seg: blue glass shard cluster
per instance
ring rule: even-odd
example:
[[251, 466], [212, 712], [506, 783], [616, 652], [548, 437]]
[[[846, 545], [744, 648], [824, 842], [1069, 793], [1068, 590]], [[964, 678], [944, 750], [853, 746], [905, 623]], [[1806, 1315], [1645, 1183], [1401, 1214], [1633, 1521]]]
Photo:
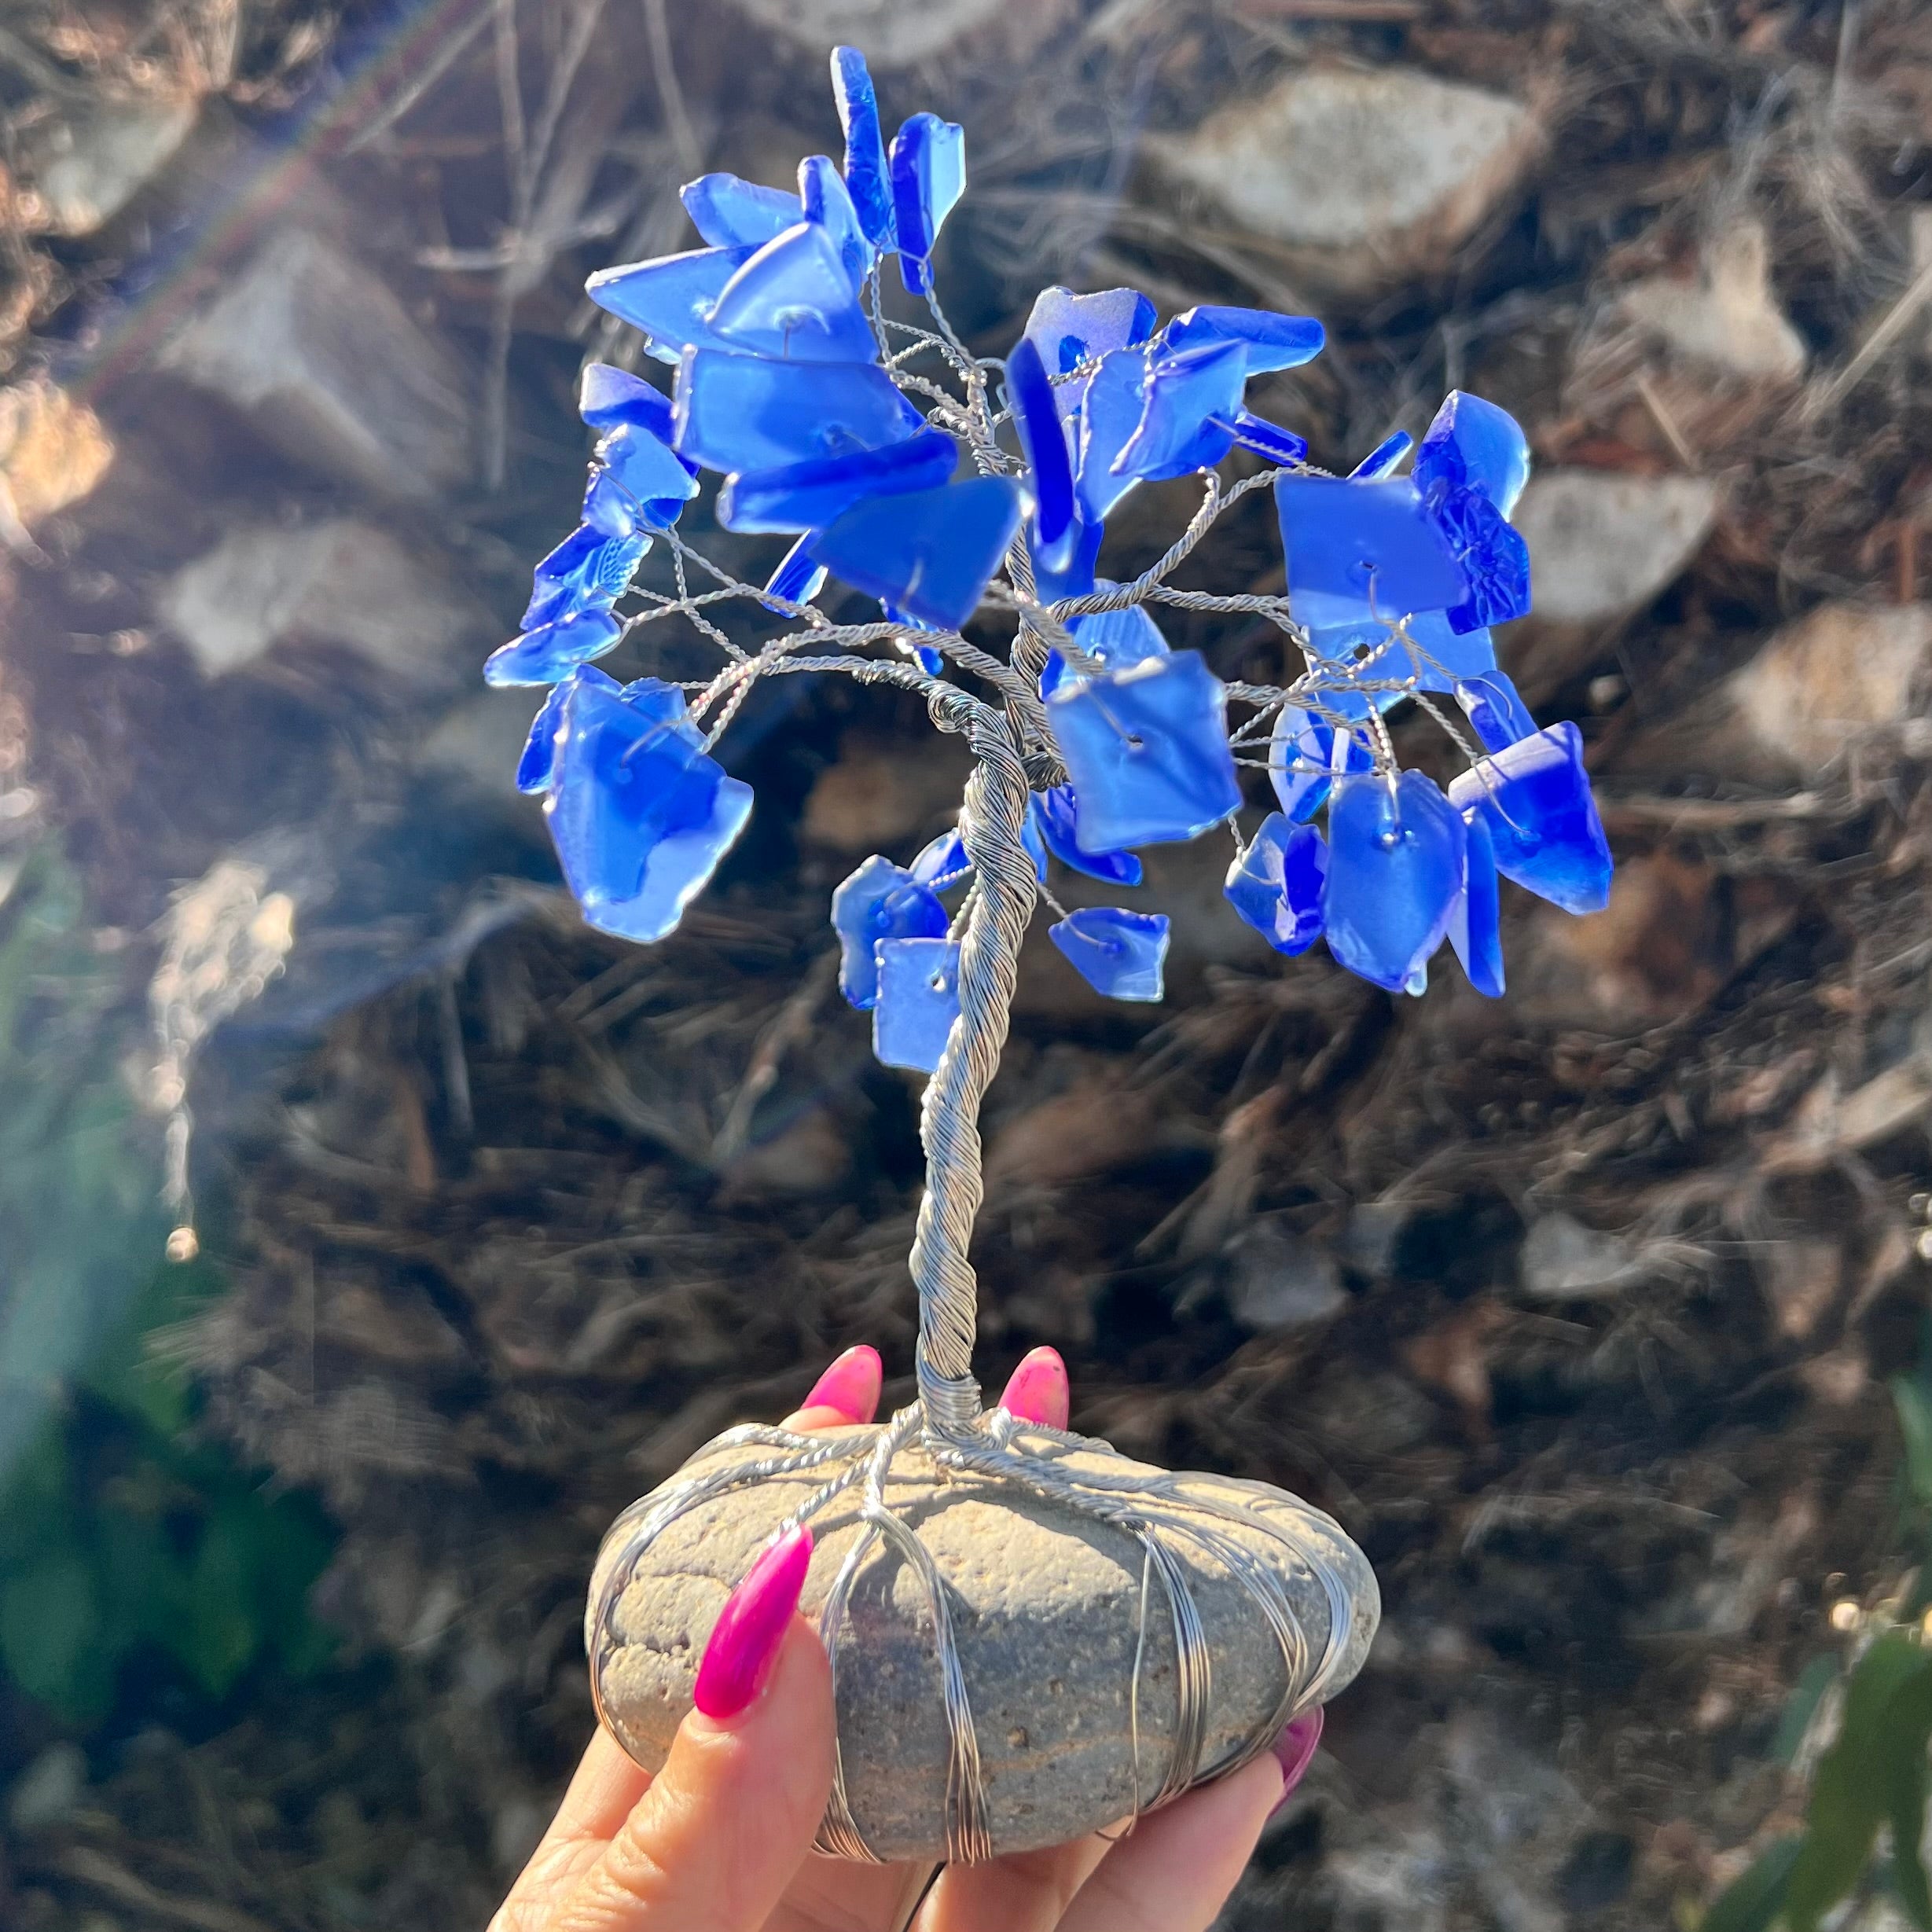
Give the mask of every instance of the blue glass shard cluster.
[[[935, 299], [940, 240], [967, 185], [963, 130], [923, 112], [888, 134], [863, 56], [842, 47], [831, 61], [844, 156], [810, 156], [784, 188], [708, 173], [680, 190], [702, 247], [599, 272], [587, 289], [670, 373], [667, 385], [601, 362], [583, 372], [578, 408], [596, 442], [578, 525], [537, 564], [519, 634], [487, 660], [489, 683], [549, 687], [516, 777], [542, 800], [566, 878], [592, 924], [634, 940], [668, 933], [743, 830], [751, 794], [718, 765], [681, 688], [647, 676], [623, 684], [595, 667], [640, 617], [696, 607], [677, 523], [709, 474], [714, 523], [740, 539], [783, 538], [759, 586], [710, 572], [780, 623], [823, 623], [814, 606], [835, 581], [867, 652], [927, 691], [987, 660], [957, 635], [997, 593], [1051, 606], [1037, 711], [997, 694], [1063, 781], [1034, 792], [1023, 819], [1025, 852], [1056, 913], [1050, 943], [1100, 994], [1126, 1002], [1162, 997], [1169, 920], [1115, 905], [1060, 905], [1054, 881], [1129, 891], [1143, 884], [1142, 849], [1229, 827], [1238, 847], [1225, 887], [1232, 911], [1285, 956], [1325, 942], [1345, 968], [1392, 991], [1420, 991], [1445, 941], [1478, 992], [1500, 995], [1500, 878], [1579, 913], [1606, 902], [1611, 865], [1574, 725], [1540, 729], [1495, 657], [1493, 628], [1530, 609], [1530, 559], [1511, 520], [1530, 472], [1526, 439], [1505, 411], [1453, 392], [1420, 439], [1397, 430], [1342, 476], [1310, 467], [1304, 438], [1249, 407], [1250, 380], [1298, 368], [1324, 348], [1320, 321], [1263, 310], [1202, 304], [1166, 321], [1138, 290], [1042, 290], [1004, 362], [967, 358]], [[1139, 484], [1211, 473], [1237, 449], [1270, 466], [1299, 675], [1275, 689], [1225, 686], [1199, 650], [1172, 648], [1147, 593], [1099, 575], [1107, 518]], [[885, 1064], [933, 1071], [959, 1018], [961, 940], [975, 868], [959, 829], [902, 863], [872, 855], [832, 895], [842, 992], [872, 1019], [875, 1052]], [[1385, 716], [1412, 696], [1458, 707], [1478, 755], [1447, 788], [1398, 763]], [[637, 571], [660, 541], [676, 548], [679, 596], [619, 612]], [[1239, 759], [1263, 739], [1276, 809], [1250, 832]], [[931, 314], [931, 329], [890, 318], [887, 295]], [[1251, 712], [1230, 733], [1231, 701]]]

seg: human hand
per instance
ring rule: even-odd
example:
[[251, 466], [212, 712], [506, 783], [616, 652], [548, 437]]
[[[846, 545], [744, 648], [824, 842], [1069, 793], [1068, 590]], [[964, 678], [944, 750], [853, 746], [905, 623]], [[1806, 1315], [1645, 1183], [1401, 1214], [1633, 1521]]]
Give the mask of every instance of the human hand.
[[[1264, 1824], [1305, 1772], [1322, 1729], [1319, 1709], [1295, 1720], [1269, 1754], [1133, 1823], [1057, 1846], [939, 1871], [926, 1864], [862, 1865], [819, 1856], [810, 1849], [832, 1787], [835, 1718], [828, 1666], [814, 1628], [795, 1613], [811, 1548], [803, 1527], [769, 1548], [726, 1603], [702, 1658], [694, 1700], [663, 1768], [653, 1779], [601, 1727], [592, 1739], [549, 1830], [490, 1925], [490, 1932], [1205, 1932], [1239, 1875]], [[871, 1421], [879, 1405], [882, 1369], [876, 1351], [858, 1347], [837, 1358], [784, 1427], [803, 1431]], [[1069, 1402], [1066, 1372], [1056, 1351], [1040, 1348], [1021, 1362], [1000, 1405], [1022, 1419], [1065, 1427]]]

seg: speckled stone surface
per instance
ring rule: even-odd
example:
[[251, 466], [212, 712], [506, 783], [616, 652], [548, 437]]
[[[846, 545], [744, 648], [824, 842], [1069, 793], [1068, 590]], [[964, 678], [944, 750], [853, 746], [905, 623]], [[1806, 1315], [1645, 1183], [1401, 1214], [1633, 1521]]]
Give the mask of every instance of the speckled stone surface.
[[[1175, 1641], [1160, 1582], [1151, 1581], [1140, 1693], [1138, 1773], [1130, 1699], [1143, 1592], [1144, 1552], [1128, 1532], [1079, 1516], [1049, 1499], [969, 1478], [940, 1481], [923, 1453], [909, 1449], [894, 1463], [887, 1499], [919, 1535], [946, 1582], [978, 1741], [995, 1849], [1009, 1853], [1060, 1842], [1115, 1822], [1153, 1798], [1168, 1772], [1176, 1710]], [[947, 1743], [931, 1622], [923, 1588], [898, 1556], [881, 1548], [868, 1557], [856, 1581], [839, 1653], [839, 1724], [852, 1814], [869, 1846], [883, 1858], [943, 1856]], [[698, 1658], [727, 1594], [768, 1534], [823, 1478], [819, 1472], [777, 1478], [718, 1499], [676, 1519], [645, 1552], [610, 1612], [600, 1682], [605, 1717], [635, 1759], [656, 1769], [689, 1703]], [[1358, 1670], [1378, 1621], [1379, 1596], [1366, 1559], [1330, 1519], [1281, 1491], [1209, 1475], [1181, 1476], [1185, 1497], [1231, 1505], [1249, 1521], [1215, 1519], [1218, 1527], [1273, 1567], [1306, 1635], [1311, 1670], [1328, 1640], [1329, 1599], [1310, 1568], [1284, 1559], [1262, 1522], [1280, 1524], [1339, 1576], [1354, 1612], [1329, 1695]], [[1174, 1537], [1214, 1660], [1202, 1776], [1225, 1764], [1283, 1695], [1286, 1674], [1280, 1647], [1249, 1595], [1214, 1556]], [[851, 1500], [841, 1497], [813, 1521], [817, 1547], [802, 1607], [815, 1615], [859, 1526]], [[1093, 1443], [1063, 1466], [1118, 1479], [1158, 1473]], [[682, 1475], [766, 1451], [701, 1451]], [[601, 1557], [591, 1600], [623, 1542], [615, 1536]]]

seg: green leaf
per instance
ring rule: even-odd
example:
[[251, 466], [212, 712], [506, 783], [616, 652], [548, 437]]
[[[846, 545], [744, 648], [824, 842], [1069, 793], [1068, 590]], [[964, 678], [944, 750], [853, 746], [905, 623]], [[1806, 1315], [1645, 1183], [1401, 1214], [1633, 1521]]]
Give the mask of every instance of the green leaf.
[[1827, 1653], [1813, 1658], [1805, 1668], [1787, 1698], [1772, 1747], [1772, 1757], [1788, 1766], [1794, 1761], [1824, 1694], [1838, 1679], [1841, 1666], [1837, 1657]]
[[[1791, 1875], [1784, 1912], [1791, 1932], [1814, 1932], [1820, 1919], [1857, 1884], [1868, 1867], [1879, 1825], [1890, 1823], [1913, 1868], [1925, 1803], [1925, 1754], [1932, 1735], [1932, 1655], [1900, 1632], [1891, 1632], [1871, 1643], [1847, 1679], [1844, 1717], [1839, 1736], [1820, 1761], [1813, 1789], [1802, 1846]], [[1904, 1884], [1912, 1884], [1914, 1871], [1904, 1871]]]
[[1767, 1932], [1783, 1904], [1791, 1875], [1804, 1841], [1795, 1835], [1774, 1841], [1717, 1899], [1698, 1923], [1697, 1932]]

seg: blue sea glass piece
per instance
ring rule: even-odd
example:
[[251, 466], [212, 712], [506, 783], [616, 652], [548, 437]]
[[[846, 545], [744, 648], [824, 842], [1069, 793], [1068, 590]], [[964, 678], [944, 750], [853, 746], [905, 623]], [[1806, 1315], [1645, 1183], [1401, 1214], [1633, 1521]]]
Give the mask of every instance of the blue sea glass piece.
[[1245, 346], [1247, 373], [1254, 375], [1295, 367], [1310, 361], [1323, 347], [1326, 335], [1322, 324], [1315, 319], [1245, 307], [1207, 305], [1194, 307], [1172, 318], [1161, 334], [1164, 352], [1171, 353], [1221, 343], [1237, 342]]
[[521, 621], [525, 631], [585, 610], [608, 608], [623, 591], [650, 545], [648, 538], [641, 535], [611, 537], [582, 526], [538, 563], [533, 572], [533, 592]]
[[1530, 450], [1519, 425], [1508, 413], [1480, 398], [1458, 391], [1449, 393], [1430, 425], [1417, 451], [1413, 479], [1425, 492], [1436, 482], [1478, 491], [1504, 520], [1511, 514], [1530, 475]]
[[[1151, 657], [1168, 655], [1169, 646], [1155, 621], [1144, 607], [1135, 605], [1118, 610], [1083, 614], [1068, 619], [1067, 629], [1082, 651], [1114, 672]], [[1063, 655], [1055, 649], [1049, 652], [1039, 682], [1042, 699], [1050, 697], [1063, 678], [1069, 674]], [[1095, 588], [1115, 589], [1118, 586], [1097, 582]]]
[[1361, 481], [1382, 480], [1391, 476], [1414, 445], [1414, 439], [1407, 432], [1397, 430], [1383, 441], [1350, 472], [1350, 480]]
[[890, 155], [894, 217], [902, 278], [909, 293], [927, 295], [934, 285], [929, 260], [942, 223], [963, 194], [966, 185], [964, 128], [927, 112], [912, 116], [894, 138]]
[[879, 979], [875, 947], [882, 940], [939, 937], [946, 933], [949, 920], [938, 897], [912, 873], [879, 855], [869, 858], [839, 885], [832, 898], [831, 920], [840, 943], [839, 989], [849, 1004], [858, 1010], [871, 1010], [878, 999]]
[[612, 650], [623, 637], [623, 625], [606, 610], [586, 610], [537, 626], [492, 652], [483, 667], [485, 683], [496, 687], [553, 684], [567, 675], [575, 667]]
[[1368, 747], [1353, 731], [1341, 731], [1297, 706], [1287, 705], [1278, 713], [1271, 733], [1268, 772], [1282, 811], [1291, 821], [1303, 822], [1313, 818], [1328, 802], [1336, 777], [1373, 769], [1373, 758]]
[[1238, 914], [1277, 951], [1292, 956], [1306, 951], [1322, 932], [1321, 892], [1328, 868], [1328, 850], [1321, 834], [1313, 825], [1293, 824], [1281, 813], [1270, 814], [1229, 869], [1223, 891]]
[[1526, 614], [1531, 608], [1530, 560], [1526, 544], [1483, 494], [1438, 482], [1428, 487], [1424, 498], [1431, 517], [1467, 581], [1467, 593], [1447, 612], [1451, 628], [1460, 633], [1500, 623]]
[[729, 347], [710, 330], [707, 317], [728, 281], [757, 251], [752, 246], [695, 251], [599, 271], [587, 280], [585, 291], [597, 305], [643, 332], [648, 351], [658, 360], [674, 364], [692, 347]]
[[1510, 678], [1498, 669], [1458, 683], [1455, 694], [1478, 739], [1489, 752], [1497, 751], [1535, 733], [1538, 727]]
[[610, 475], [641, 507], [656, 504], [681, 504], [697, 494], [698, 479], [670, 446], [645, 428], [626, 424], [611, 432], [597, 444], [596, 454]]
[[938, 835], [915, 857], [909, 870], [913, 880], [938, 890], [963, 876], [971, 868], [963, 839], [956, 829]]
[[1464, 878], [1466, 835], [1461, 816], [1424, 773], [1403, 771], [1394, 784], [1382, 773], [1337, 781], [1328, 815], [1329, 865], [1322, 893], [1322, 922], [1331, 953], [1347, 969], [1392, 991], [1401, 991], [1441, 942]]
[[627, 424], [637, 426], [668, 445], [672, 439], [672, 407], [670, 399], [653, 384], [635, 375], [608, 364], [593, 362], [585, 366], [580, 381], [579, 412], [587, 425], [601, 431], [611, 431]]
[[1464, 814], [1480, 813], [1487, 821], [1497, 869], [1504, 876], [1568, 911], [1580, 914], [1600, 910], [1607, 903], [1614, 865], [1583, 764], [1581, 737], [1574, 724], [1566, 722], [1544, 729], [1489, 756], [1452, 782], [1450, 799]]
[[707, 321], [714, 335], [741, 351], [781, 359], [816, 363], [876, 362], [879, 348], [871, 324], [860, 305], [836, 241], [825, 226], [802, 219], [751, 255], [723, 288]]
[[1034, 541], [1041, 557], [1049, 566], [1064, 565], [1077, 538], [1072, 469], [1066, 433], [1048, 373], [1037, 345], [1023, 336], [1007, 358], [1007, 380], [1021, 447], [1030, 470], [1035, 500]]
[[1256, 416], [1243, 407], [1230, 418], [1217, 419], [1218, 427], [1231, 429], [1234, 441], [1272, 461], [1289, 466], [1305, 462], [1309, 448], [1306, 439]]
[[1497, 870], [1486, 814], [1478, 811], [1465, 819], [1467, 844], [1466, 883], [1453, 909], [1447, 936], [1467, 979], [1478, 992], [1489, 997], [1501, 997], [1506, 987], [1500, 932], [1500, 902]]
[[809, 547], [814, 534], [807, 531], [781, 560], [763, 588], [768, 593], [791, 603], [802, 604], [813, 601], [822, 590], [828, 572], [811, 557]]
[[1170, 920], [1164, 915], [1140, 914], [1111, 908], [1082, 908], [1049, 928], [1049, 938], [1094, 990], [1107, 997], [1124, 1001], [1155, 1002], [1163, 999], [1164, 961], [1170, 936]]
[[806, 157], [799, 166], [800, 200], [805, 219], [821, 225], [831, 237], [854, 293], [861, 292], [876, 259], [876, 251], [863, 226], [846, 182], [829, 157], [816, 155]]
[[579, 678], [564, 699], [545, 810], [565, 877], [590, 924], [621, 936], [647, 942], [667, 934], [741, 831], [751, 806], [751, 788], [728, 776], [702, 749], [702, 741], [685, 717], [682, 693], [651, 679], [614, 693], [605, 682]]
[[1218, 463], [1233, 445], [1232, 420], [1240, 410], [1246, 376], [1246, 349], [1240, 341], [1209, 341], [1155, 360], [1147, 374], [1142, 416], [1132, 435], [1112, 461], [1115, 473], [1151, 480], [1181, 476]]
[[729, 472], [769, 470], [857, 449], [877, 449], [911, 436], [924, 427], [924, 420], [878, 365], [862, 363], [807, 363], [700, 348], [687, 354], [679, 369], [676, 399], [677, 449], [706, 468]]
[[[1373, 613], [1365, 601], [1320, 592], [1304, 592], [1291, 596], [1291, 610], [1308, 631], [1308, 655], [1325, 678], [1350, 678], [1365, 685], [1412, 679], [1419, 689], [1450, 694], [1463, 680], [1485, 675], [1496, 668], [1493, 640], [1486, 628], [1458, 635], [1443, 611], [1428, 611], [1386, 619]], [[1358, 703], [1348, 692], [1324, 692], [1324, 701], [1355, 716], [1399, 701], [1400, 693], [1365, 692]], [[1402, 623], [1408, 640], [1394, 634], [1396, 622]]]
[[867, 237], [878, 250], [889, 251], [895, 246], [892, 184], [874, 88], [862, 53], [856, 48], [839, 46], [832, 51], [831, 69], [835, 101], [846, 141], [844, 180]]
[[1132, 887], [1142, 883], [1143, 869], [1140, 861], [1132, 854], [1118, 851], [1092, 853], [1078, 843], [1076, 796], [1071, 786], [1063, 785], [1034, 794], [1030, 809], [1030, 817], [1047, 850], [1071, 869], [1104, 882]]
[[1225, 734], [1225, 689], [1196, 652], [1151, 656], [1118, 673], [1063, 680], [1048, 702], [1049, 715], [1075, 793], [1078, 843], [1089, 852], [1113, 851], [1194, 837], [1239, 808], [1241, 792]]
[[957, 444], [943, 432], [926, 428], [905, 440], [876, 450], [855, 450], [773, 469], [736, 474], [728, 479], [717, 504], [718, 520], [725, 528], [740, 532], [792, 532], [825, 528], [856, 501], [879, 496], [932, 489], [949, 482], [957, 464]]
[[912, 652], [913, 659], [927, 676], [936, 678], [941, 677], [945, 670], [946, 661], [942, 654], [935, 648], [925, 646], [916, 646]]
[[1459, 604], [1467, 594], [1467, 581], [1412, 484], [1405, 479], [1357, 483], [1302, 473], [1283, 476], [1274, 484], [1291, 595], [1308, 590], [1330, 592], [1372, 602], [1378, 614], [1390, 617]]
[[957, 630], [971, 616], [1010, 543], [1019, 520], [1017, 488], [1005, 477], [982, 476], [948, 484], [938, 489], [875, 498], [856, 504], [814, 539], [810, 554], [847, 583], [945, 630]]
[[[1066, 376], [1083, 363], [1149, 339], [1153, 331], [1157, 311], [1151, 300], [1139, 292], [1126, 287], [1082, 295], [1052, 285], [1037, 295], [1023, 335], [1034, 344], [1050, 377]], [[1070, 417], [1082, 408], [1090, 376], [1054, 384], [1054, 395], [1061, 415]]]
[[804, 218], [800, 198], [786, 191], [749, 182], [731, 173], [707, 173], [679, 188], [679, 198], [704, 242], [713, 247], [760, 246]]
[[1033, 557], [1037, 595], [1046, 604], [1090, 594], [1096, 587], [1095, 568], [1104, 534], [1104, 525], [1087, 521], [1079, 511], [1076, 497], [1076, 527], [1065, 562], [1056, 568], [1034, 550]]
[[540, 794], [548, 790], [553, 765], [556, 734], [561, 724], [564, 703], [574, 684], [579, 679], [600, 681], [613, 692], [621, 687], [593, 666], [584, 665], [567, 678], [551, 688], [531, 724], [516, 773], [517, 790], [529, 795]]
[[873, 1052], [880, 1063], [931, 1073], [936, 1071], [960, 1008], [957, 986], [960, 946], [939, 937], [884, 940], [876, 948], [880, 992], [873, 1012]]
[[1089, 382], [1082, 405], [1077, 491], [1083, 521], [1096, 528], [1139, 479], [1116, 469], [1118, 459], [1137, 431], [1144, 410], [1148, 361], [1144, 350], [1130, 347], [1105, 354]]

